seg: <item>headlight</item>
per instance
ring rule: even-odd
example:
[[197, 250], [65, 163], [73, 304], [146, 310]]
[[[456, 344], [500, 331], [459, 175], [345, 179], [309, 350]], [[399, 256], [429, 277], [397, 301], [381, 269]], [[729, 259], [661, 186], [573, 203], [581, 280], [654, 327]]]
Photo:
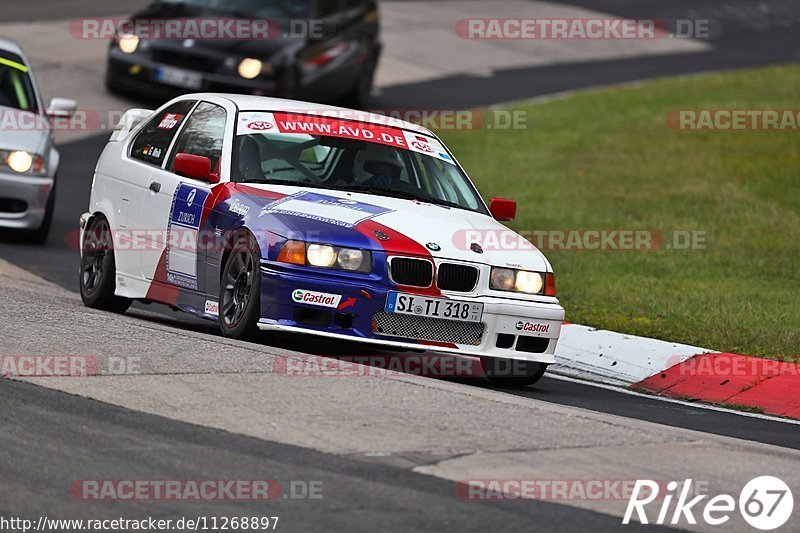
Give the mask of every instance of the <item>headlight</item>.
[[337, 255], [335, 250], [332, 246], [313, 244], [308, 246], [307, 251], [307, 260], [310, 265], [325, 268], [330, 268], [337, 262]]
[[28, 153], [24, 151], [16, 151], [9, 154], [7, 161], [9, 167], [13, 170], [19, 173], [26, 173], [33, 167], [33, 157]]
[[260, 75], [262, 71], [263, 63], [259, 60], [251, 58], [247, 58], [242, 60], [238, 68], [238, 72], [240, 76], [246, 79], [253, 79]]
[[519, 292], [530, 294], [536, 294], [540, 293], [544, 285], [544, 281], [542, 275], [536, 272], [518, 271], [516, 276], [515, 287]]
[[0, 167], [6, 167], [17, 173], [33, 175], [46, 175], [46, 167], [44, 158], [37, 154], [32, 154], [26, 151], [0, 151]]
[[516, 275], [514, 270], [501, 268], [493, 268], [491, 272], [490, 285], [491, 288], [496, 290], [509, 291], [513, 290], [515, 281], [515, 277]]
[[118, 45], [121, 51], [127, 54], [133, 54], [137, 49], [139, 45], [140, 40], [138, 36], [131, 34], [126, 34], [119, 37]]
[[363, 251], [355, 249], [343, 249], [339, 251], [337, 263], [343, 270], [354, 271], [360, 270], [364, 262], [364, 257], [365, 255]]
[[278, 262], [289, 263], [304, 266], [309, 266], [369, 274], [372, 270], [371, 252], [355, 249], [344, 248], [321, 244], [307, 244], [300, 241], [289, 240], [283, 247], [277, 257]]
[[490, 279], [490, 288], [494, 290], [513, 292], [518, 292], [526, 294], [545, 294], [551, 296], [555, 296], [554, 278], [552, 283], [553, 289], [551, 295], [549, 291], [545, 291], [546, 280], [546, 276], [554, 276], [551, 274], [546, 274], [535, 272], [502, 268], [492, 268]]

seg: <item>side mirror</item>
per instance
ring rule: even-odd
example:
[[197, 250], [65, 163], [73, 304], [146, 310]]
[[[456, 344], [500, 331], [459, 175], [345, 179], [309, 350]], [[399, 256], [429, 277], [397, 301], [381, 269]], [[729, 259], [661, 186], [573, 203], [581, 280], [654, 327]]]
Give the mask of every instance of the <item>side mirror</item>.
[[59, 117], [69, 117], [77, 110], [77, 102], [74, 100], [62, 98], [53, 98], [50, 103], [46, 112], [47, 116], [52, 118]]
[[492, 216], [498, 221], [505, 222], [509, 222], [515, 219], [517, 211], [517, 203], [513, 200], [501, 198], [492, 198], [490, 202], [489, 209]]
[[219, 183], [219, 176], [211, 173], [211, 161], [208, 157], [184, 153], [177, 153], [174, 163], [174, 172], [179, 175], [192, 179], [209, 183]]

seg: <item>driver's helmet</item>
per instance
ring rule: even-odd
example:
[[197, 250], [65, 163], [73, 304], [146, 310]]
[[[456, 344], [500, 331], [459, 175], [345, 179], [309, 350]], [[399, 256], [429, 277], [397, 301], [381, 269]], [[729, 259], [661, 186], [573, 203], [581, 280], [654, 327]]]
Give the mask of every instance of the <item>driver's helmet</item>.
[[359, 153], [356, 159], [356, 169], [366, 172], [365, 178], [382, 175], [385, 175], [387, 166], [392, 175], [386, 176], [395, 180], [399, 179], [405, 166], [397, 149], [386, 146], [371, 144], [367, 148]]

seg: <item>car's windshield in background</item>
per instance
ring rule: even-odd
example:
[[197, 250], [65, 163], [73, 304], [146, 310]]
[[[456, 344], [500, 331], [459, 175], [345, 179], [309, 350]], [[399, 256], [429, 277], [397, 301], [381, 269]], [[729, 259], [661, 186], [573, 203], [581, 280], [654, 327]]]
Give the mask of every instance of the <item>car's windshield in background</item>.
[[[266, 113], [241, 113], [234, 149], [233, 181], [282, 184], [356, 191], [376, 195], [412, 199], [485, 213], [485, 208], [477, 192], [437, 139], [399, 129], [354, 122], [303, 117]], [[322, 130], [325, 135], [310, 133], [287, 133], [291, 131]]]
[[29, 111], [36, 111], [38, 106], [28, 70], [21, 62], [21, 58], [4, 54], [0, 54], [0, 106], [2, 106]]
[[164, 3], [179, 4], [218, 11], [234, 13], [240, 15], [246, 15], [263, 18], [307, 18], [310, 13], [310, 0], [164, 0]]

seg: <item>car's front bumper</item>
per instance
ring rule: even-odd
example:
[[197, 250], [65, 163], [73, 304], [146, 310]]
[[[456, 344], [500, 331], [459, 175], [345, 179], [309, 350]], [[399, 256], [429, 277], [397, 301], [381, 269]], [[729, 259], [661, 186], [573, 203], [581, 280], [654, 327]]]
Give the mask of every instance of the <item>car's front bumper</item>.
[[[148, 95], [152, 95], [154, 90], [157, 96], [171, 97], [190, 92], [208, 92], [250, 94], [260, 96], [272, 96], [276, 94], [277, 84], [276, 80], [265, 79], [247, 80], [233, 73], [227, 74], [197, 71], [189, 68], [160, 63], [137, 54], [127, 55], [112, 49], [108, 61], [107, 78], [109, 85], [115, 88], [135, 92], [144, 92]], [[158, 69], [163, 67], [193, 72], [202, 76], [202, 86], [198, 88], [191, 88], [168, 85], [157, 80], [156, 74]]]
[[[306, 334], [408, 350], [430, 350], [476, 356], [487, 356], [555, 364], [554, 355], [564, 317], [564, 309], [557, 304], [515, 300], [489, 296], [465, 297], [456, 293], [443, 293], [444, 297], [456, 300], [484, 303], [484, 310], [481, 324], [468, 324], [463, 322], [402, 315], [388, 315], [384, 310], [388, 293], [396, 289], [374, 279], [347, 280], [345, 276], [331, 279], [287, 272], [262, 265], [261, 316], [259, 328], [266, 331], [280, 331]], [[292, 295], [297, 289], [340, 296], [338, 307], [325, 307], [294, 302]], [[416, 331], [414, 336], [403, 336], [398, 331]], [[533, 331], [526, 330], [526, 324], [536, 325]]]
[[12, 229], [36, 230], [42, 225], [45, 215], [49, 198], [54, 185], [54, 178], [23, 176], [0, 172], [0, 227]]

